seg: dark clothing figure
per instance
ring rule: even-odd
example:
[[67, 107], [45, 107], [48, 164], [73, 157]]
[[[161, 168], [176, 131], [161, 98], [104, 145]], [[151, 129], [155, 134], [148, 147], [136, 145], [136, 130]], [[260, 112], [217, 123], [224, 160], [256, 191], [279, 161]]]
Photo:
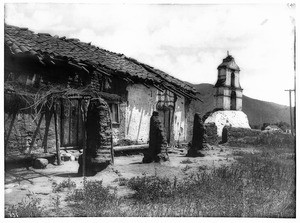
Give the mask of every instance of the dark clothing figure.
[[159, 115], [158, 112], [154, 111], [150, 120], [150, 124], [149, 143], [149, 147], [148, 151], [144, 154], [143, 163], [149, 163], [154, 161], [157, 162], [170, 160], [169, 159], [167, 151], [167, 141], [163, 125], [159, 119]]

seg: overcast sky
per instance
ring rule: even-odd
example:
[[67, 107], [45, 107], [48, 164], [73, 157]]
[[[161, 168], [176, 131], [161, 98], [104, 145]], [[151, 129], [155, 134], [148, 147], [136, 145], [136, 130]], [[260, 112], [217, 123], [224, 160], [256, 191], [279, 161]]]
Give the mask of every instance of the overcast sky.
[[55, 35], [77, 38], [114, 52], [121, 53], [162, 70], [180, 79], [194, 84], [205, 83], [215, 84], [217, 77], [217, 67], [229, 51], [241, 69], [240, 76], [240, 82], [246, 96], [258, 99], [288, 105], [288, 93], [283, 90], [294, 88], [293, 53], [293, 18], [296, 11], [285, 4], [268, 5], [264, 4], [246, 5], [139, 5], [69, 4], [51, 4], [6, 4], [5, 11], [5, 20], [7, 24], [26, 27], [36, 32], [45, 32]]

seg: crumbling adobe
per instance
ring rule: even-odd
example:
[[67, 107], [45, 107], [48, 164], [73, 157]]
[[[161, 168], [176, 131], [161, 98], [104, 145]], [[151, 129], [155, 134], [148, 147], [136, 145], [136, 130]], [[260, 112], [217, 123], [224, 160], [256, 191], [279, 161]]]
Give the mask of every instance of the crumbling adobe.
[[149, 148], [145, 154], [144, 153], [143, 163], [149, 163], [154, 161], [157, 162], [164, 161], [168, 161], [169, 159], [167, 151], [167, 141], [166, 136], [163, 125], [159, 119], [159, 113], [156, 111], [154, 111], [151, 117], [150, 122], [149, 146]]
[[205, 131], [204, 125], [200, 115], [199, 113], [195, 113], [194, 119], [193, 132], [192, 143], [188, 151], [187, 156], [190, 157], [195, 157], [199, 156], [202, 157], [205, 155], [200, 152], [203, 148], [203, 142]]
[[[86, 140], [87, 144], [86, 151], [86, 174], [90, 175], [100, 171], [107, 167], [111, 161], [111, 153], [110, 149], [111, 143], [111, 133], [112, 135], [111, 126], [111, 122], [109, 114], [109, 107], [107, 103], [102, 98], [98, 98], [90, 101], [88, 108], [87, 114], [86, 131], [87, 138]], [[81, 155], [78, 161], [80, 166], [78, 172], [80, 175], [82, 172], [82, 166], [83, 156]]]

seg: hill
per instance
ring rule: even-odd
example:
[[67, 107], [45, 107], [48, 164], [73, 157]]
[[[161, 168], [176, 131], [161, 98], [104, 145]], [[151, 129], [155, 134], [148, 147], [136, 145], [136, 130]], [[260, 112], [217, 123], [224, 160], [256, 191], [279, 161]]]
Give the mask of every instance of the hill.
[[[274, 123], [282, 121], [289, 123], [290, 121], [289, 110], [289, 106], [280, 105], [275, 103], [263, 101], [251, 98], [243, 95], [243, 110], [247, 115], [251, 126], [257, 125], [261, 125], [264, 123]], [[198, 96], [203, 102], [198, 101], [193, 103], [193, 105], [195, 112], [199, 112], [202, 116], [206, 113], [214, 109], [214, 96], [215, 90], [212, 84], [199, 84], [197, 85], [193, 85], [199, 93]]]

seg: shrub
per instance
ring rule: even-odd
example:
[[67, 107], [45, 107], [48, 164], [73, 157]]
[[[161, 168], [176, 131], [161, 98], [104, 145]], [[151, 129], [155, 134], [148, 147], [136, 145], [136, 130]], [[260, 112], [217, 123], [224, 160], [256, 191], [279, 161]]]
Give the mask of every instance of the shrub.
[[194, 163], [189, 159], [187, 159], [182, 161], [179, 163], [185, 164], [189, 164]]
[[142, 177], [134, 177], [128, 180], [127, 185], [129, 188], [135, 191], [133, 198], [137, 201], [144, 203], [155, 202], [162, 201], [162, 199], [167, 198], [173, 196], [173, 189], [171, 180], [167, 178], [161, 178], [157, 176], [144, 176]]
[[84, 178], [84, 185], [82, 189], [78, 189], [74, 190], [72, 194], [68, 195], [67, 199], [73, 208], [74, 216], [88, 216], [90, 217], [95, 216], [99, 217], [104, 216], [112, 216], [110, 215], [116, 216], [123, 215], [119, 209], [119, 204], [120, 200], [116, 197], [116, 190], [111, 194], [111, 187], [105, 187], [102, 185], [102, 181], [88, 181]]
[[54, 193], [63, 191], [66, 188], [70, 190], [74, 188], [76, 188], [76, 183], [69, 178], [65, 180], [64, 179], [61, 183], [57, 184], [58, 183], [54, 182], [52, 184], [53, 189], [52, 189]]
[[39, 198], [28, 196], [28, 197], [22, 200], [23, 201], [17, 204], [18, 205], [13, 205], [6, 208], [5, 213], [5, 217], [10, 218], [15, 218], [34, 217], [41, 217], [43, 216], [44, 208], [40, 206], [40, 203], [41, 199]]

